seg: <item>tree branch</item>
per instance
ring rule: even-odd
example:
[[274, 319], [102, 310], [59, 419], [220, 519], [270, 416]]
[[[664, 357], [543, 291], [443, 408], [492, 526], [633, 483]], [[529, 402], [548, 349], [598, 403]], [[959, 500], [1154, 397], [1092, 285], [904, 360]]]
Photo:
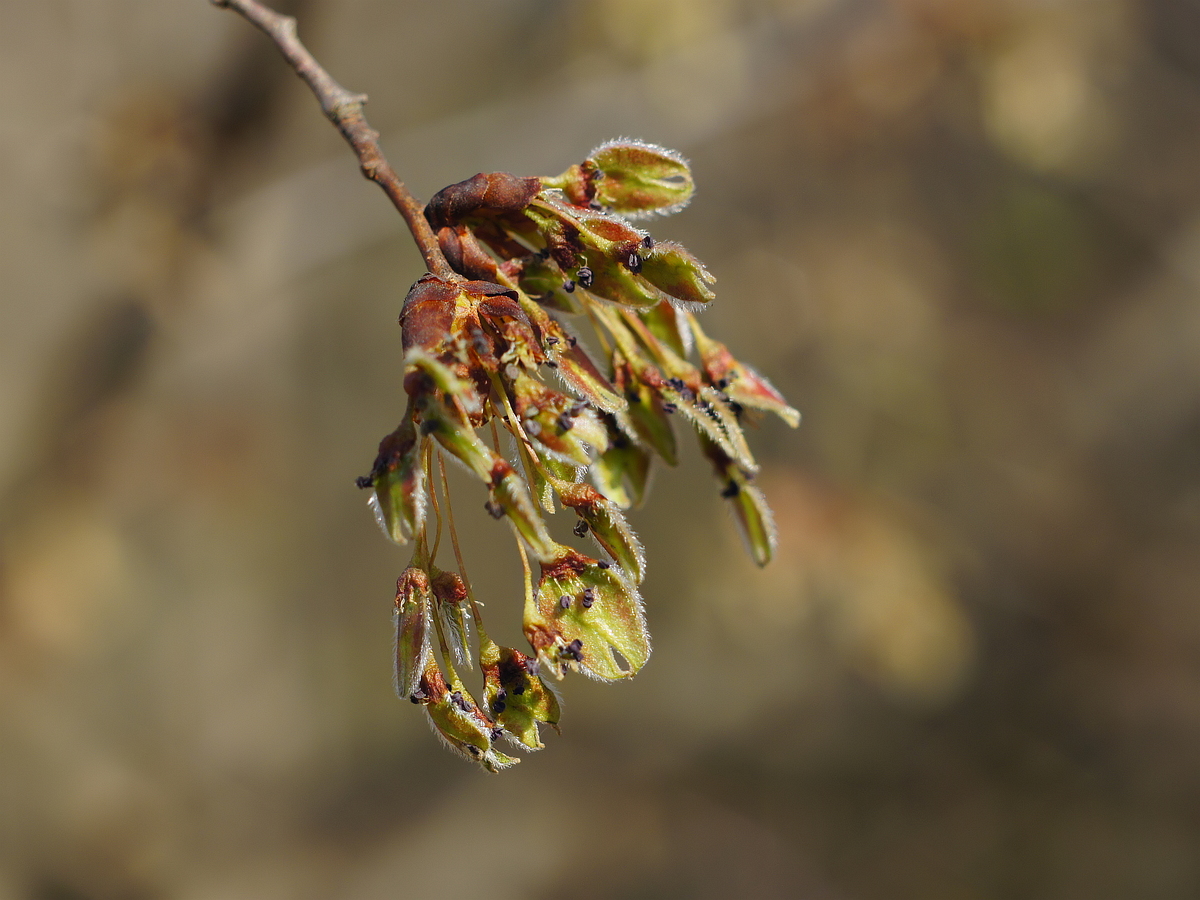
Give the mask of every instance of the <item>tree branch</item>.
[[379, 135], [368, 123], [362, 112], [367, 95], [351, 93], [336, 82], [319, 64], [298, 39], [295, 19], [277, 13], [255, 0], [210, 0], [214, 5], [234, 10], [269, 36], [296, 72], [308, 85], [320, 102], [322, 110], [352, 147], [358, 159], [362, 173], [381, 187], [404, 218], [430, 272], [445, 280], [457, 281], [461, 278], [451, 269], [423, 212], [423, 208], [391, 168], [378, 144]]

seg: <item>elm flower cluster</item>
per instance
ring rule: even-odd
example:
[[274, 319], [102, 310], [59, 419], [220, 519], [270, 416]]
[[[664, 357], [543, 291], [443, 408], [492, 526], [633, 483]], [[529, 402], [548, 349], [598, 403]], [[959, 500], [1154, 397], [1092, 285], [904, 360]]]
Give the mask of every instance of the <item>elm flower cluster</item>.
[[[397, 692], [420, 707], [449, 748], [495, 772], [519, 761], [497, 749], [500, 737], [532, 751], [541, 748], [540, 725], [558, 726], [560, 704], [550, 682], [573, 670], [604, 681], [629, 677], [641, 670], [651, 651], [639, 588], [645, 575], [645, 555], [622, 511], [643, 502], [655, 457], [673, 466], [677, 459], [675, 419], [694, 433], [758, 565], [766, 565], [775, 547], [775, 531], [742, 426], [758, 412], [775, 413], [795, 427], [800, 416], [765, 379], [701, 330], [695, 314], [713, 300], [713, 276], [679, 244], [655, 240], [633, 221], [681, 209], [694, 192], [691, 171], [678, 153], [636, 141], [617, 139], [555, 178], [484, 173], [441, 190], [424, 210], [456, 279], [426, 275], [410, 288], [401, 313], [407, 410], [398, 428], [383, 439], [370, 474], [359, 480], [385, 533], [398, 544], [414, 543], [414, 556], [398, 582], [395, 603]], [[456, 459], [484, 485], [486, 512], [510, 524], [527, 574], [522, 624], [529, 652], [498, 646], [487, 636], [454, 534], [442, 458]], [[590, 554], [552, 539], [545, 517], [568, 510], [575, 515], [574, 535], [594, 541]], [[457, 572], [436, 565], [443, 511], [451, 524]], [[478, 699], [466, 687], [459, 672], [478, 665], [484, 684]], [[511, 461], [500, 451], [498, 431], [507, 432], [515, 449]], [[591, 326], [590, 351], [572, 330], [576, 322]]]

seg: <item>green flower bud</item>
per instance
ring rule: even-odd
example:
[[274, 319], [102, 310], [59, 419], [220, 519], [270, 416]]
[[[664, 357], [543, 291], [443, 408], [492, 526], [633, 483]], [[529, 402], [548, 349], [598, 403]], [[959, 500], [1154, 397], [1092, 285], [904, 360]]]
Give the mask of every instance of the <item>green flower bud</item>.
[[428, 575], [424, 570], [410, 566], [397, 581], [394, 615], [396, 632], [395, 683], [396, 692], [401, 698], [408, 699], [418, 692], [418, 686], [432, 659], [432, 650], [430, 632], [430, 608], [431, 596]]
[[461, 687], [449, 688], [435, 661], [431, 658], [419, 685], [416, 695], [430, 721], [432, 727], [448, 748], [467, 759], [477, 762], [489, 771], [494, 773], [521, 761], [497, 751], [493, 745], [494, 735], [499, 736], [498, 728], [479, 708], [468, 692]]
[[638, 260], [634, 265], [641, 266], [641, 257], [636, 250], [623, 257], [613, 257], [592, 253], [585, 254], [585, 260], [593, 274], [591, 292], [611, 302], [637, 310], [649, 309], [670, 298], [647, 279], [633, 272], [630, 268], [629, 260]]
[[549, 724], [557, 733], [560, 716], [559, 699], [546, 681], [531, 672], [536, 666], [533, 660], [516, 650], [491, 644], [481, 654], [481, 664], [485, 681], [485, 707], [496, 722], [504, 728], [507, 736], [531, 750], [540, 749], [544, 746], [540, 738], [538, 723]]
[[550, 537], [545, 525], [531, 499], [524, 482], [511, 466], [496, 456], [496, 461], [491, 482], [492, 500], [505, 514], [516, 531], [525, 541], [534, 557], [541, 562], [554, 557], [556, 544]]
[[560, 678], [568, 668], [577, 669], [594, 678], [612, 680], [629, 677], [637, 673], [649, 658], [650, 644], [640, 597], [636, 589], [610, 564], [595, 560], [567, 547], [562, 547], [554, 560], [542, 563], [542, 574], [533, 603], [526, 606], [524, 632], [545, 671]]
[[641, 269], [646, 233], [618, 218], [599, 211], [572, 205], [557, 191], [545, 191], [525, 210], [525, 215], [536, 224], [546, 243], [551, 257], [563, 273], [576, 272], [582, 265], [588, 268], [590, 285], [586, 289], [613, 302], [637, 309], [650, 308], [668, 297], [646, 279], [637, 274]]
[[398, 544], [404, 544], [423, 528], [425, 499], [423, 453], [426, 441], [418, 438], [410, 416], [394, 432], [383, 439], [371, 475], [359, 481], [360, 485], [374, 488], [368, 502], [377, 522], [385, 534]]
[[544, 180], [549, 186], [562, 187], [573, 202], [581, 206], [596, 202], [616, 212], [635, 217], [656, 213], [664, 215], [677, 211], [687, 204], [694, 192], [694, 185], [688, 164], [678, 153], [655, 145], [629, 139], [618, 139], [604, 144], [594, 150], [583, 164], [574, 166], [558, 178]]
[[692, 345], [692, 336], [688, 326], [687, 314], [669, 302], [664, 302], [651, 309], [639, 313], [651, 334], [681, 358], [687, 358], [690, 353]]
[[577, 283], [574, 279], [568, 279], [563, 271], [552, 261], [536, 256], [523, 262], [519, 276], [519, 283], [522, 290], [531, 297], [535, 297], [540, 305], [566, 314], [577, 314], [582, 311], [578, 302]]
[[[614, 384], [628, 400], [628, 406], [625, 412], [617, 416], [617, 421], [640, 441], [655, 451], [668, 465], [675, 466], [677, 462], [677, 450], [676, 439], [670, 420], [670, 415], [659, 390], [639, 378], [620, 350], [614, 350], [612, 356]], [[659, 385], [664, 380], [654, 371], [655, 380]]]
[[471, 659], [470, 644], [470, 616], [466, 606], [467, 594], [466, 587], [460, 576], [454, 572], [437, 572], [431, 583], [431, 589], [436, 602], [436, 612], [448, 640], [455, 662], [464, 665], [469, 664]]
[[687, 161], [679, 153], [660, 146], [630, 139], [618, 139], [604, 144], [592, 151], [584, 165], [604, 174], [594, 179], [596, 186], [595, 200], [617, 212], [635, 217], [652, 213], [667, 215], [684, 207], [694, 195], [694, 184]]
[[688, 308], [702, 308], [716, 298], [711, 286], [716, 278], [688, 251], [674, 242], [661, 241], [641, 257], [641, 276], [678, 305]]
[[579, 345], [574, 337], [567, 336], [564, 330], [558, 340], [566, 344], [566, 348], [560, 351], [557, 357], [557, 371], [564, 384], [582, 398], [598, 409], [608, 412], [612, 412], [624, 409], [627, 405], [625, 399], [601, 373], [583, 347]]
[[617, 506], [594, 488], [586, 484], [571, 484], [561, 488], [559, 495], [564, 505], [573, 509], [585, 524], [594, 538], [615, 561], [635, 585], [640, 585], [644, 579], [645, 561], [643, 548]]
[[783, 396], [762, 376], [753, 369], [735, 359], [724, 344], [707, 337], [692, 316], [690, 323], [696, 344], [706, 375], [715, 387], [740, 406], [775, 413], [793, 428], [798, 426], [801, 414], [788, 404]]
[[722, 483], [721, 495], [730, 501], [736, 523], [752, 558], [760, 566], [765, 566], [772, 558], [777, 542], [777, 533], [772, 514], [762, 491], [753, 484], [752, 475], [748, 474], [715, 443], [701, 437], [702, 450], [711, 463], [718, 478]]
[[602, 451], [607, 448], [608, 438], [606, 429], [586, 403], [552, 390], [523, 372], [519, 372], [511, 382], [513, 405], [522, 422], [523, 429], [537, 447], [557, 460], [582, 467], [589, 465], [594, 451]]
[[624, 509], [641, 505], [645, 497], [651, 472], [651, 457], [648, 451], [620, 433], [607, 451], [594, 461], [589, 471], [595, 486], [612, 502]]
[[704, 385], [701, 372], [654, 335], [641, 317], [627, 310], [598, 310], [612, 332], [621, 352], [629, 361], [629, 370], [633, 378], [652, 389], [661, 400], [664, 410], [678, 413], [691, 422], [698, 433], [715, 442], [747, 471], [754, 472], [757, 468], [736, 417], [724, 396], [710, 386]]

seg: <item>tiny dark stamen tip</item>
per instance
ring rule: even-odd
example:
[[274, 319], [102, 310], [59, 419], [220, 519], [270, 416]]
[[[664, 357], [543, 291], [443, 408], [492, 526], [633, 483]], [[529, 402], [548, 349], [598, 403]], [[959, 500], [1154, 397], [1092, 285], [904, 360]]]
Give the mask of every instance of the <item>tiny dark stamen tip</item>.
[[485, 508], [489, 515], [495, 519], [499, 519], [503, 517], [504, 513], [503, 507], [496, 501], [489, 500], [484, 504]]
[[559, 606], [564, 610], [569, 608], [571, 604], [571, 598], [567, 595], [563, 594], [559, 599]]
[[574, 525], [572, 530], [575, 536], [582, 538], [588, 533], [589, 528], [587, 522], [581, 520]]
[[731, 480], [721, 492], [721, 496], [726, 499], [731, 499], [737, 497], [740, 492], [739, 486], [736, 482]]
[[563, 287], [564, 291], [568, 293], [573, 293], [576, 287], [576, 281], [568, 279], [564, 282]]
[[610, 563], [604, 560], [597, 561], [597, 566], [602, 569], [606, 570], [610, 568]]
[[367, 476], [361, 476], [355, 479], [356, 486], [361, 489], [365, 489], [373, 487], [374, 479], [369, 475]]

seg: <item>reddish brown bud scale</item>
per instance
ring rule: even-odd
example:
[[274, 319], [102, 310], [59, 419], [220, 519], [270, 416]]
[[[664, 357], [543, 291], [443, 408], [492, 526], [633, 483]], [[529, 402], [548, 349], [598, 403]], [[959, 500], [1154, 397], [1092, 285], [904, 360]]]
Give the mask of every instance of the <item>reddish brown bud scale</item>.
[[497, 281], [500, 277], [500, 269], [496, 261], [483, 247], [468, 227], [460, 225], [454, 227], [448, 226], [442, 227], [437, 234], [440, 248], [453, 269], [469, 278], [492, 282]]
[[459, 287], [446, 282], [432, 275], [425, 275], [410, 288], [401, 310], [402, 346], [406, 351], [413, 347], [421, 347], [435, 352], [446, 340], [450, 334], [455, 312], [455, 301], [460, 292]]
[[466, 180], [444, 188], [432, 197], [425, 209], [425, 216], [435, 229], [457, 224], [472, 214], [489, 214], [519, 212], [524, 209], [542, 188], [541, 179], [534, 177], [520, 177], [505, 173], [479, 174]]
[[458, 604], [466, 600], [468, 595], [465, 584], [460, 576], [453, 572], [441, 572], [431, 581], [431, 588], [434, 595], [439, 601], [445, 603]]

